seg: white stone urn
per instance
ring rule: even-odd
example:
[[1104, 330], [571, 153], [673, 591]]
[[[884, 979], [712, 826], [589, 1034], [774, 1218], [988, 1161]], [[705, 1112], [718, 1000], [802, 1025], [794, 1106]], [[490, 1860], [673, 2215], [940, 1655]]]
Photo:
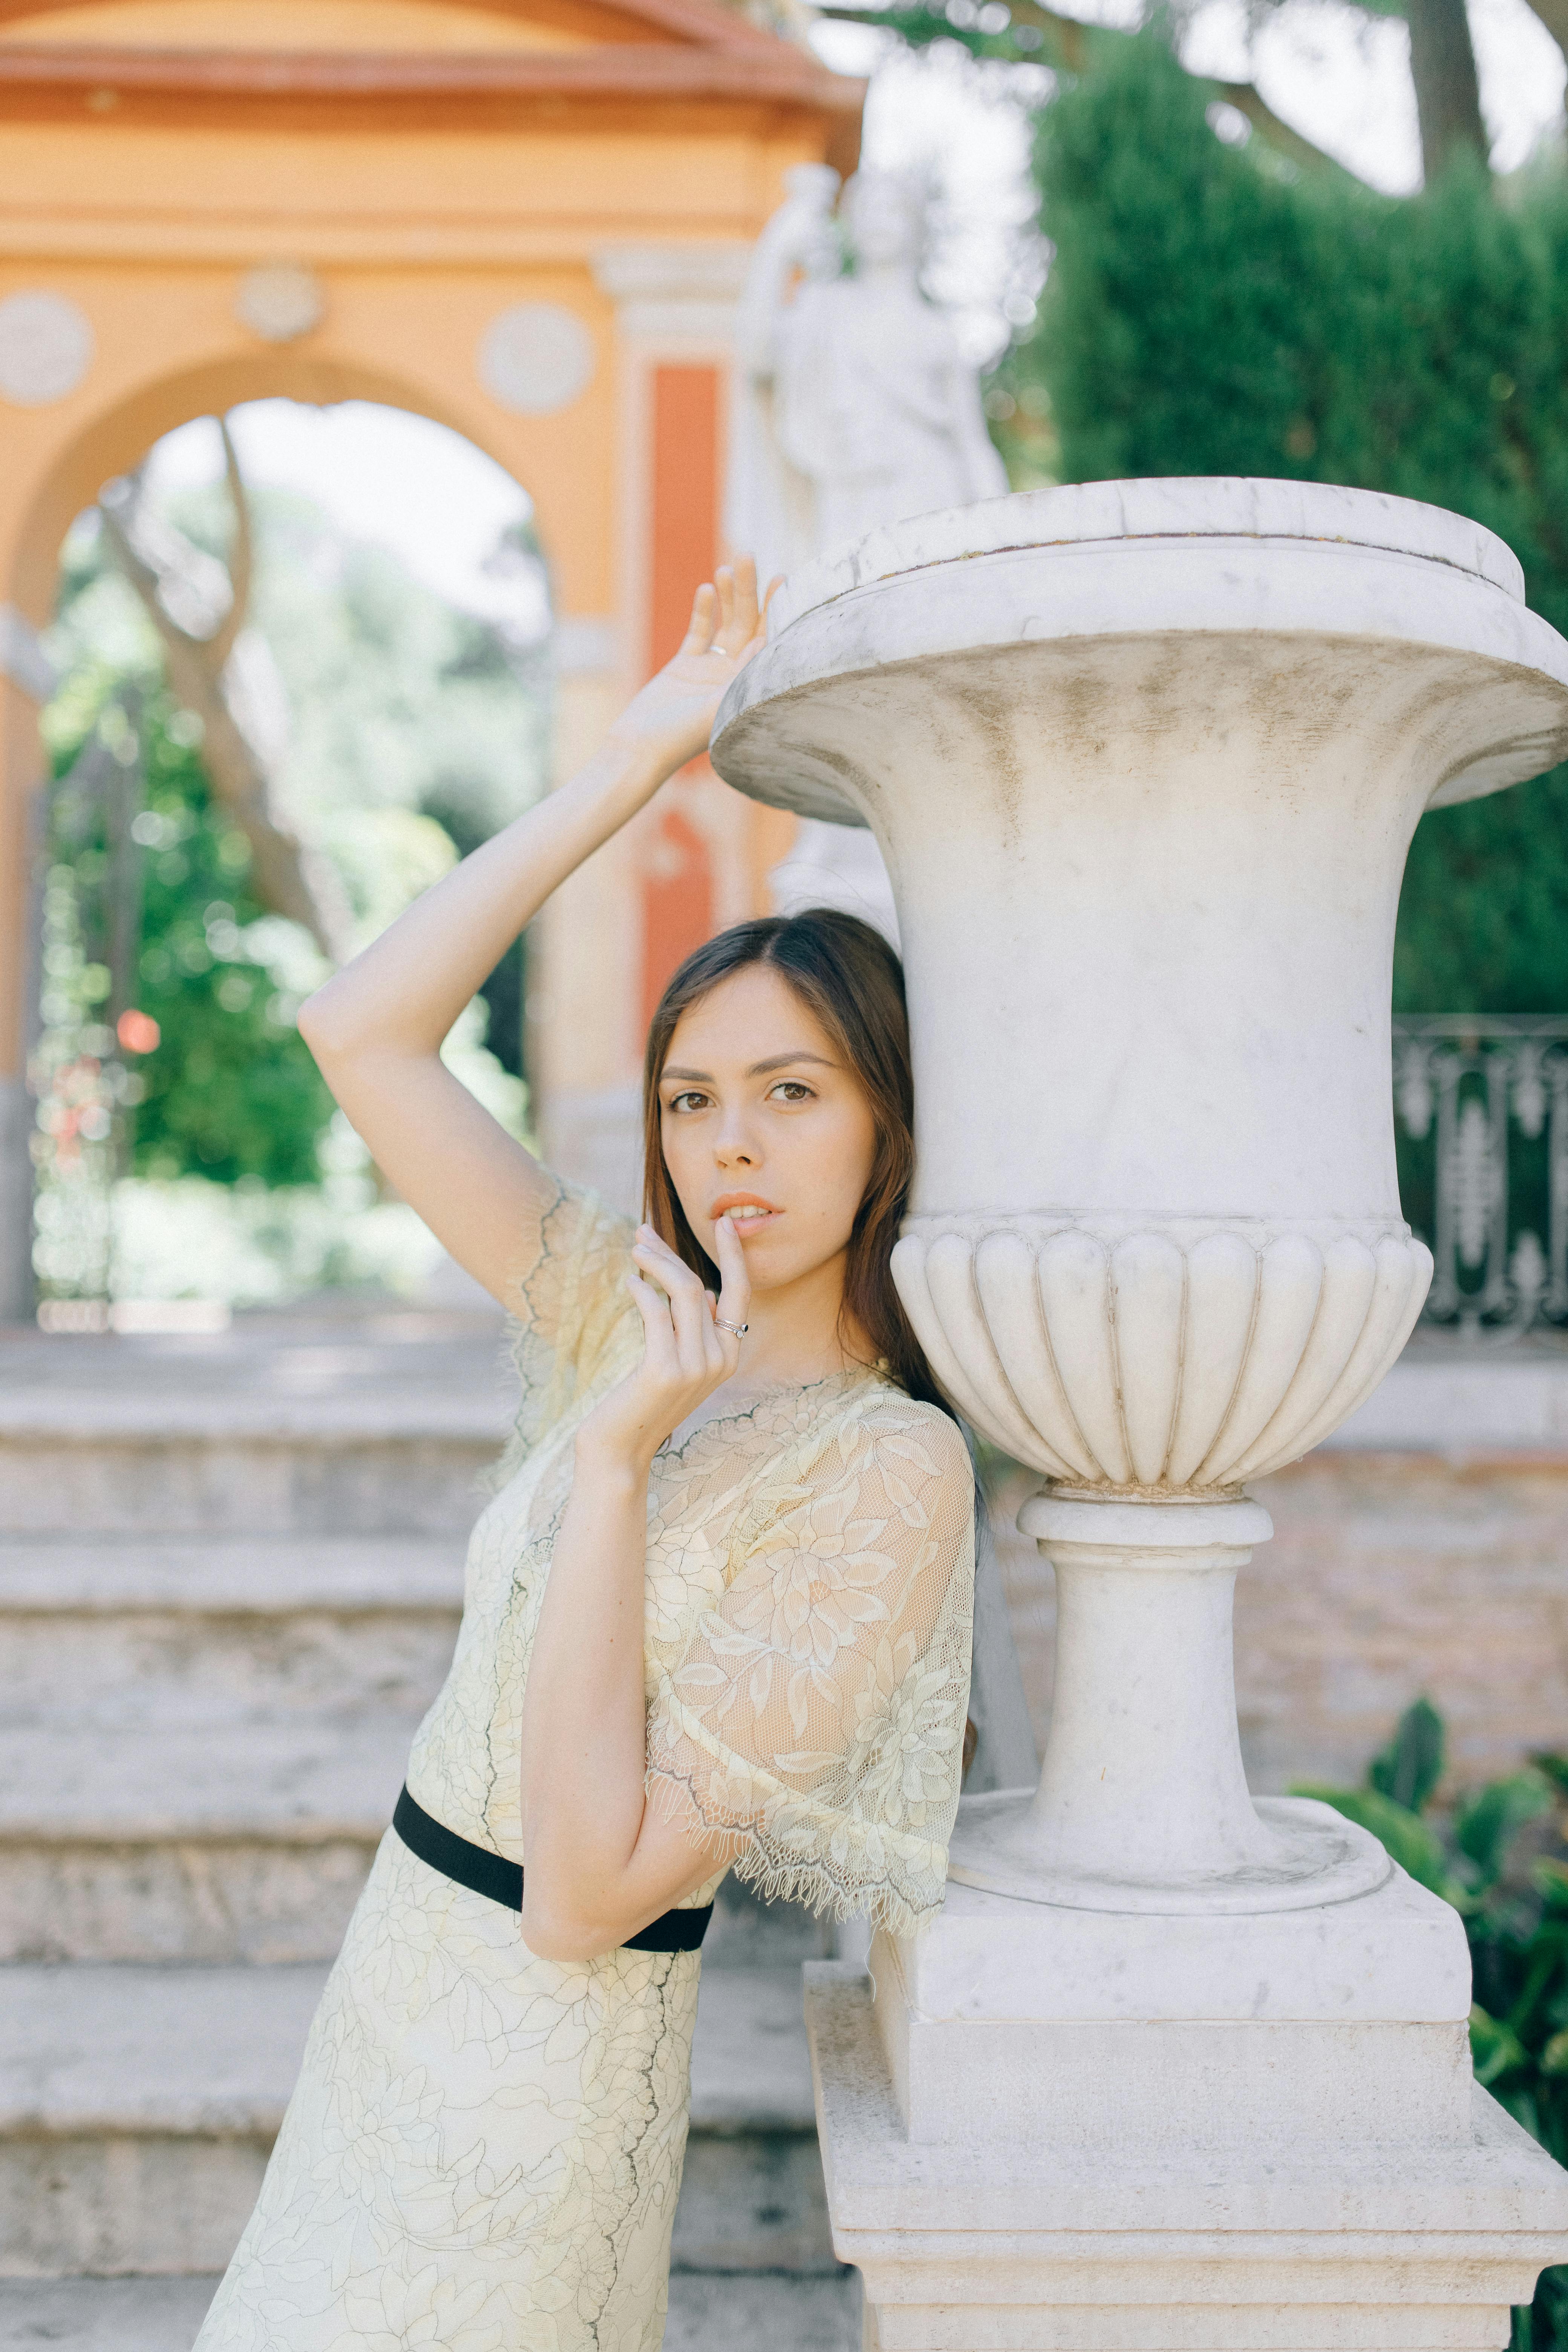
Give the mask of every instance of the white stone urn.
[[916, 1080], [918, 1174], [895, 1279], [942, 1386], [976, 1428], [1051, 1483], [1022, 1517], [1057, 1564], [1061, 1611], [1054, 1728], [1039, 1792], [966, 1801], [953, 1849], [953, 1878], [1043, 1901], [1114, 1910], [1272, 1910], [1345, 1899], [1388, 1876], [1384, 1850], [1322, 1806], [1248, 1799], [1236, 1732], [1229, 1608], [1235, 1571], [1270, 1525], [1241, 1484], [1300, 1457], [1360, 1404], [1400, 1352], [1425, 1298], [1432, 1261], [1399, 1210], [1392, 1115], [1389, 978], [1405, 849], [1422, 810], [1525, 780], [1568, 754], [1568, 646], [1524, 604], [1521, 567], [1495, 536], [1443, 510], [1364, 492], [1275, 481], [1198, 479], [1098, 484], [1016, 496], [891, 527], [792, 577], [773, 603], [768, 644], [726, 696], [712, 742], [717, 771], [754, 798], [874, 831], [892, 879], [905, 957]]

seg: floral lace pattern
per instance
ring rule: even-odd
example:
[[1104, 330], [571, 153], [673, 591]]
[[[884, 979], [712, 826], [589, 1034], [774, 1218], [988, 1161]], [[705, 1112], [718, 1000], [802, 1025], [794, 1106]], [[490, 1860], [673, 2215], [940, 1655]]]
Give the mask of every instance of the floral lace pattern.
[[[387, 1833], [324, 1994], [257, 2208], [197, 2341], [196, 2352], [658, 2352], [663, 2335], [670, 2233], [683, 2159], [700, 1955], [616, 1951], [582, 1965], [543, 1961], [521, 1945], [515, 1916], [430, 1871]], [[763, 1889], [907, 1927], [939, 1904], [958, 1790], [968, 1679], [973, 1573], [972, 1474], [956, 1426], [872, 1371], [763, 1394], [659, 1453], [650, 1481], [646, 1620], [649, 1793], [695, 1826], [748, 1835], [736, 1871]], [[516, 1350], [523, 1391], [518, 1436], [469, 1542], [463, 1621], [450, 1675], [416, 1738], [407, 1780], [425, 1809], [460, 1833], [519, 1860], [521, 1702], [534, 1630], [570, 1482], [575, 1427], [640, 1353], [641, 1324], [625, 1287], [630, 1228], [585, 1194], [556, 1187], [529, 1243]]]
[[[766, 1895], [788, 1895], [842, 1917], [863, 1913], [896, 1929], [913, 1927], [940, 1903], [960, 1779], [969, 1675], [973, 1528], [971, 1468], [955, 1424], [874, 1377], [849, 1374], [764, 1403], [740, 1432], [732, 1420], [708, 1424], [659, 1474], [649, 1534], [648, 1767], [650, 1792], [672, 1812], [688, 1806], [705, 1829], [750, 1832], [734, 1870]], [[694, 1558], [691, 1531], [729, 1538]]]

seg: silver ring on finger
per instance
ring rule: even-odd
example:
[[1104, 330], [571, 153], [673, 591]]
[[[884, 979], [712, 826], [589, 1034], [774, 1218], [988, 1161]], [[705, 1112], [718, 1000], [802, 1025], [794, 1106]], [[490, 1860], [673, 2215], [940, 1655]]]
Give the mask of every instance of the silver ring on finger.
[[715, 1315], [714, 1320], [717, 1327], [727, 1330], [738, 1339], [743, 1338], [749, 1330], [749, 1323], [737, 1324], [730, 1321], [726, 1318]]

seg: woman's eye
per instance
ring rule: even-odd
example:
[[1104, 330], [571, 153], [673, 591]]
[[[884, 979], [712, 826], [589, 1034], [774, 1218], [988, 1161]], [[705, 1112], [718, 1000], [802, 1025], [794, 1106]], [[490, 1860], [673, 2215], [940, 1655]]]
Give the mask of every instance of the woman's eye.
[[794, 1081], [781, 1081], [773, 1091], [775, 1097], [789, 1102], [800, 1102], [812, 1098], [812, 1090], [805, 1082]]
[[703, 1106], [707, 1100], [706, 1096], [696, 1090], [687, 1090], [670, 1098], [669, 1105], [670, 1111], [678, 1113], [693, 1110]]

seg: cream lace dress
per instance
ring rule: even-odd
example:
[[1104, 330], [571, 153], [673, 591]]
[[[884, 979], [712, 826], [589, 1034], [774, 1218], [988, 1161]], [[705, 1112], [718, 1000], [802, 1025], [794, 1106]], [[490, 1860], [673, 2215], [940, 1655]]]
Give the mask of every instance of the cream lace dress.
[[[689, 2056], [700, 1956], [618, 1950], [578, 1965], [532, 1957], [512, 1913], [429, 1869], [387, 1832], [328, 1982], [258, 2204], [197, 2342], [207, 2352], [657, 2352], [663, 2335], [670, 2234], [687, 2133]], [[646, 1622], [649, 1791], [692, 1824], [750, 1833], [736, 1871], [759, 1889], [907, 1927], [940, 1903], [959, 1785], [969, 1670], [973, 1539], [971, 1469], [955, 1425], [874, 1371], [777, 1391], [659, 1453], [649, 1485]], [[520, 1862], [520, 1725], [531, 1643], [570, 1482], [574, 1431], [594, 1402], [639, 1360], [641, 1324], [625, 1287], [630, 1226], [563, 1186], [543, 1213], [518, 1346], [524, 1391], [518, 1439], [469, 1543], [462, 1625], [449, 1677], [415, 1738], [407, 1782], [424, 1809], [463, 1835]], [[689, 1901], [710, 1901], [721, 1872]]]

